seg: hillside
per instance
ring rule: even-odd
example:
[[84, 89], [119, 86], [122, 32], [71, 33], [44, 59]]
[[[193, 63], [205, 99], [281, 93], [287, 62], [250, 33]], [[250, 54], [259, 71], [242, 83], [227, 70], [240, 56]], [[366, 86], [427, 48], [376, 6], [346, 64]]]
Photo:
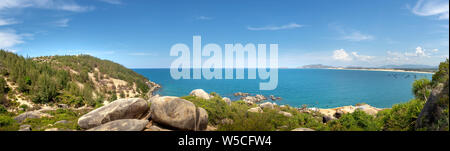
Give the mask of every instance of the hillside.
[[0, 50], [0, 103], [10, 111], [25, 110], [33, 110], [30, 108], [40, 108], [43, 106], [50, 106], [58, 104], [63, 104], [75, 108], [83, 106], [87, 106], [96, 107], [101, 106], [108, 101], [112, 101], [121, 98], [130, 98], [135, 97], [148, 98], [158, 86], [141, 75], [116, 63], [107, 60], [103, 60], [87, 55], [65, 56], [55, 56], [31, 58], [24, 58], [13, 53]]

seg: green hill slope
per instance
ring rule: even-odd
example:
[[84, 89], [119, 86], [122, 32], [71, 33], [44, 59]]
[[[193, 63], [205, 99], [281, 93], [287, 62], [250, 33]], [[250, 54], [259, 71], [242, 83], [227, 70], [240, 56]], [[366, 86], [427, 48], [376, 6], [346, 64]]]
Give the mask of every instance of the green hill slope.
[[0, 49], [0, 103], [8, 109], [21, 108], [28, 108], [45, 104], [66, 104], [73, 107], [78, 107], [86, 105], [95, 107], [102, 105], [105, 100], [112, 101], [121, 98], [139, 97], [144, 98], [148, 98], [149, 93], [156, 84], [152, 83], [148, 79], [121, 65], [107, 60], [103, 60], [87, 55], [65, 56], [55, 56], [31, 58], [26, 58]]

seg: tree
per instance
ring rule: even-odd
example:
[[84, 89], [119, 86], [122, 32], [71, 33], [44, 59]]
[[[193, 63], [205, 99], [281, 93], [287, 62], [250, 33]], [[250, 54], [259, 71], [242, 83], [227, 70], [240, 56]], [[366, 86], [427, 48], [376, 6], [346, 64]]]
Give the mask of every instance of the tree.
[[418, 99], [427, 101], [427, 99], [431, 92], [431, 84], [430, 80], [426, 79], [420, 79], [415, 81], [414, 80], [412, 91], [416, 98]]

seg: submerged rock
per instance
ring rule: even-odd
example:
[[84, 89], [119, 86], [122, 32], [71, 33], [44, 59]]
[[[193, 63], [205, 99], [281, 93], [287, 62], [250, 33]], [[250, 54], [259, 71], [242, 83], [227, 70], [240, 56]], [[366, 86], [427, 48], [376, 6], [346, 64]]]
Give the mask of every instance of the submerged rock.
[[208, 116], [207, 112], [203, 108], [197, 107], [191, 102], [186, 100], [175, 97], [161, 97], [158, 99], [153, 100], [150, 110], [151, 114], [151, 119], [155, 122], [182, 130], [202, 130], [206, 129], [208, 122]]
[[99, 126], [92, 128], [86, 131], [140, 131], [144, 130], [145, 126], [147, 125], [149, 121], [147, 120], [128, 119], [120, 119], [122, 120], [117, 120], [109, 122]]
[[78, 119], [78, 124], [81, 128], [86, 129], [92, 128], [103, 124], [112, 121], [122, 119], [137, 119], [143, 116], [148, 113], [149, 109], [147, 101], [137, 98], [132, 99], [121, 99], [114, 101], [111, 103], [102, 107], [96, 109], [84, 115]]

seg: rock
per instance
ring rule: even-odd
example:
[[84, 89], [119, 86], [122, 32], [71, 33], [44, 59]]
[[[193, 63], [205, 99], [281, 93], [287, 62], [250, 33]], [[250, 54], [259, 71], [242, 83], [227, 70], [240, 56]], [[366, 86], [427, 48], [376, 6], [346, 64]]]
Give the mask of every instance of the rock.
[[373, 115], [374, 116], [378, 113], [378, 109], [375, 108], [369, 105], [365, 104], [365, 105], [356, 106], [356, 110], [360, 110], [370, 115]]
[[[449, 124], [448, 120], [448, 114], [449, 92], [449, 82], [447, 78], [446, 82], [437, 84], [432, 90], [430, 95], [427, 100], [416, 121], [416, 126], [415, 124], [416, 129], [423, 129], [431, 131], [448, 131]], [[443, 111], [447, 108], [447, 113]], [[448, 71], [447, 74], [448, 76]]]
[[248, 109], [248, 112], [258, 113], [262, 113], [264, 111], [259, 107], [256, 107]]
[[226, 102], [230, 107], [231, 105], [231, 99], [226, 97], [223, 97], [222, 100]]
[[226, 125], [230, 125], [234, 123], [235, 122], [231, 119], [227, 118], [223, 119], [220, 121], [221, 124]]
[[338, 118], [343, 117], [341, 116], [345, 113], [341, 110], [336, 110], [336, 113], [334, 115], [335, 118]]
[[195, 96], [199, 98], [206, 99], [208, 100], [209, 99], [213, 97], [211, 96], [206, 92], [202, 89], [196, 89], [192, 91], [191, 91], [189, 95], [191, 96]]
[[261, 107], [263, 109], [269, 108], [270, 109], [274, 109], [274, 104], [270, 102], [265, 102], [267, 103], [263, 103], [258, 106]]
[[58, 121], [54, 123], [54, 125], [59, 124], [66, 124], [70, 122], [66, 120], [60, 120], [62, 121]]
[[212, 126], [208, 125], [206, 129], [206, 131], [217, 131], [217, 127]]
[[272, 101], [275, 101], [276, 99], [274, 95], [271, 95], [269, 96]]
[[315, 130], [308, 128], [298, 128], [291, 130], [292, 131], [315, 131]]
[[137, 119], [146, 115], [149, 109], [147, 101], [137, 98], [132, 99], [120, 99], [113, 102], [109, 104], [96, 109], [84, 115], [78, 119], [78, 124], [81, 128], [86, 129], [92, 128], [111, 121], [122, 119]]
[[51, 117], [51, 115], [44, 113], [42, 113], [38, 111], [28, 111], [30, 112], [26, 112], [19, 115], [14, 118], [15, 121], [19, 123], [22, 123], [24, 120], [29, 119], [37, 118], [46, 117]]
[[160, 97], [159, 99], [153, 100], [150, 110], [151, 114], [151, 119], [159, 124], [170, 126], [182, 130], [202, 130], [206, 129], [208, 122], [208, 115], [206, 111], [202, 108], [196, 107], [193, 103], [186, 100], [175, 97]]
[[260, 101], [267, 100], [267, 98], [265, 96], [261, 95], [256, 95], [255, 98]]
[[332, 120], [333, 120], [333, 117], [325, 115], [324, 115], [322, 119], [324, 120], [322, 120], [324, 124], [325, 123], [327, 123]]
[[19, 129], [19, 131], [32, 131], [31, 125], [21, 125]]
[[245, 97], [249, 95], [249, 93], [238, 92], [233, 94], [235, 95], [233, 96], [241, 96]]
[[147, 120], [128, 119], [119, 119], [121, 120], [117, 120], [109, 122], [104, 124], [87, 130], [88, 131], [140, 131], [144, 130], [145, 126], [147, 125], [149, 121]]
[[283, 111], [279, 111], [278, 113], [283, 115], [287, 117], [292, 117], [292, 114], [288, 112]]
[[153, 125], [151, 126], [147, 129], [143, 130], [146, 131], [170, 131], [172, 130], [162, 128], [156, 125]]

